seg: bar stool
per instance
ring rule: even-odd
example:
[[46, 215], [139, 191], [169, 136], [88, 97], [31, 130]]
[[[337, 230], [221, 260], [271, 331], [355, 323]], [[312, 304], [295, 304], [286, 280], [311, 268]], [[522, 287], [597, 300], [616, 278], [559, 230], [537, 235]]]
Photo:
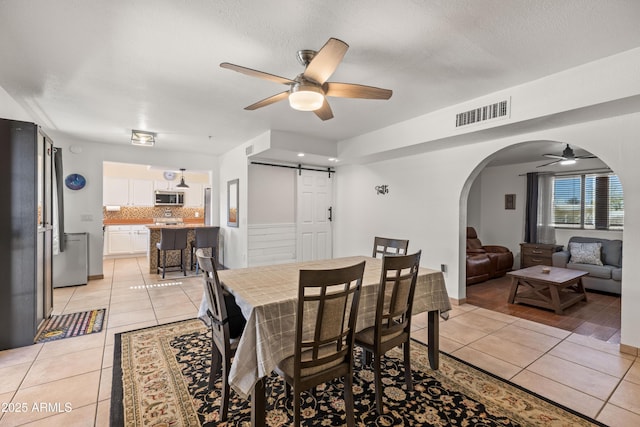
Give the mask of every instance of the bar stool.
[[194, 262], [194, 252], [198, 249], [202, 249], [211, 248], [211, 256], [216, 263], [216, 267], [218, 266], [217, 255], [217, 251], [219, 232], [220, 227], [200, 227], [194, 229], [195, 233], [195, 239], [190, 242], [190, 267], [193, 271], [195, 261], [196, 275], [199, 271], [199, 265], [196, 258]]
[[[180, 267], [180, 271], [182, 271], [186, 277], [186, 271], [184, 259], [184, 251], [187, 246], [187, 228], [170, 229], [166, 228], [161, 230], [161, 241], [156, 244], [157, 252], [158, 268], [157, 266], [158, 272], [162, 267], [162, 278], [165, 279], [165, 272], [167, 267]], [[180, 251], [180, 264], [167, 266], [167, 251], [178, 250]], [[160, 260], [161, 250], [163, 253], [163, 261], [161, 266]]]

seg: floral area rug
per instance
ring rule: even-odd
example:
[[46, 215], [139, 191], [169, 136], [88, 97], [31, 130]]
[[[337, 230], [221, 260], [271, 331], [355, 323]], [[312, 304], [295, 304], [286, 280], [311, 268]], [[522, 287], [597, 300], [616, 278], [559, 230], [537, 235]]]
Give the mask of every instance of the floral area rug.
[[[354, 387], [356, 426], [588, 426], [602, 424], [554, 404], [519, 387], [504, 381], [443, 353], [440, 359], [440, 370], [434, 371], [429, 368], [427, 349], [422, 343], [411, 342], [414, 391], [407, 392], [404, 382], [404, 368], [400, 351], [391, 352], [383, 359], [384, 413], [379, 416], [375, 411], [373, 372], [369, 366], [361, 366], [361, 357], [356, 357], [354, 369]], [[250, 426], [250, 401], [239, 398], [232, 390], [228, 422], [219, 421], [219, 412], [221, 379], [213, 391], [208, 390], [211, 343], [208, 329], [198, 320], [190, 320], [117, 334], [111, 404], [111, 426]], [[345, 422], [342, 380], [323, 385], [303, 395], [303, 426], [343, 426]], [[267, 425], [272, 427], [293, 425], [292, 399], [286, 396], [284, 383], [275, 373], [267, 380]]]

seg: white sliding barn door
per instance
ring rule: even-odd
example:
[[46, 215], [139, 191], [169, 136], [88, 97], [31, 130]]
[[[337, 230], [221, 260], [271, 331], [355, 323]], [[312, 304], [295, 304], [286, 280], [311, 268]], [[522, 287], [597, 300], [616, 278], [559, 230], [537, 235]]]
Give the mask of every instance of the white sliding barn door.
[[333, 201], [332, 190], [332, 180], [327, 172], [311, 171], [302, 170], [300, 174], [296, 171], [297, 181], [297, 212], [296, 216], [297, 236], [297, 261], [306, 261], [332, 258], [332, 229], [329, 217]]

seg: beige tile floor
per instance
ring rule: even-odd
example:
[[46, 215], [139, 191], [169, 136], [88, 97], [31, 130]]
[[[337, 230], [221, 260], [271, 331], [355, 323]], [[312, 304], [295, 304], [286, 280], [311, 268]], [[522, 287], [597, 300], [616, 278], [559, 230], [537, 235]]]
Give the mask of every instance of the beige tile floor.
[[[146, 273], [146, 258], [105, 260], [103, 280], [91, 281], [87, 286], [58, 289], [54, 290], [54, 315], [105, 307], [109, 310], [105, 329], [99, 333], [0, 352], [0, 426], [108, 426], [114, 342], [114, 333], [195, 317], [202, 293], [202, 284], [198, 277], [159, 280], [158, 276]], [[617, 345], [469, 305], [454, 307], [447, 322], [441, 322], [440, 331], [442, 350], [611, 426], [640, 426], [640, 359], [620, 353]], [[426, 314], [419, 314], [413, 320], [414, 338], [427, 342]]]

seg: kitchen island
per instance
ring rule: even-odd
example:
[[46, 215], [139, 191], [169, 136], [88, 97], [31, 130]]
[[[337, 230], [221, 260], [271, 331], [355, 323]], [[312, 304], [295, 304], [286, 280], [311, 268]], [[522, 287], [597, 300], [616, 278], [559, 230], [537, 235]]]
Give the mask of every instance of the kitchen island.
[[[161, 239], [161, 230], [165, 228], [175, 229], [179, 228], [183, 228], [187, 229], [187, 246], [184, 252], [185, 267], [189, 270], [190, 254], [189, 255], [190, 242], [195, 239], [195, 229], [208, 226], [202, 223], [183, 223], [178, 225], [155, 224], [145, 226], [150, 230], [148, 258], [149, 266], [149, 272], [153, 274], [157, 274], [158, 260], [158, 255], [156, 245]], [[178, 251], [169, 251], [167, 254], [167, 265], [178, 265], [180, 262], [180, 255]]]

